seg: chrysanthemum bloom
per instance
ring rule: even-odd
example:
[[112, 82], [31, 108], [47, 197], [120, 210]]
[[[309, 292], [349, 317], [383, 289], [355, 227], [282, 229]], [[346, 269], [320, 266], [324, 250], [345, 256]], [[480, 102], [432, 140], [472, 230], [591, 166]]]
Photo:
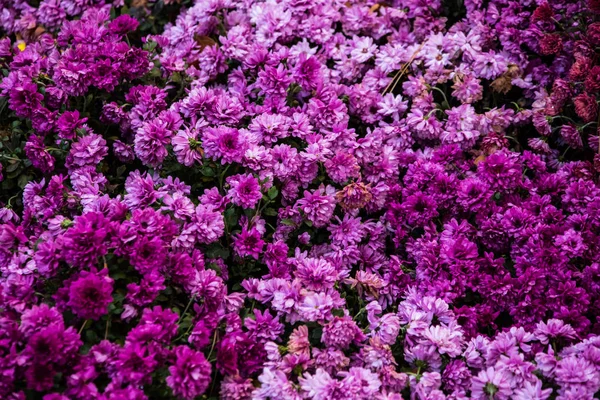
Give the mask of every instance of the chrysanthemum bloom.
[[321, 291], [333, 287], [338, 278], [338, 274], [333, 265], [326, 260], [321, 258], [307, 258], [309, 257], [300, 259], [296, 263], [296, 268], [295, 275], [307, 289]]
[[322, 190], [317, 190], [312, 193], [308, 191], [304, 191], [304, 198], [297, 201], [297, 205], [306, 215], [307, 219], [313, 223], [315, 227], [323, 227], [329, 222], [333, 214], [336, 204], [335, 200], [332, 196], [322, 193]]
[[63, 258], [70, 264], [77, 267], [86, 267], [94, 265], [99, 257], [106, 254], [107, 250], [106, 241], [110, 231], [109, 222], [101, 213], [95, 212], [89, 212], [89, 213], [76, 217], [73, 226], [67, 230], [63, 237]]
[[191, 400], [203, 394], [206, 390], [211, 380], [211, 366], [206, 359], [202, 352], [195, 351], [185, 345], [183, 346], [177, 346], [174, 350], [175, 364], [169, 367], [170, 376], [166, 378], [167, 385], [172, 389], [175, 396], [182, 398], [186, 400]]
[[573, 101], [575, 107], [575, 111], [579, 117], [580, 117], [586, 122], [590, 122], [595, 121], [598, 114], [598, 105], [596, 101], [595, 97], [587, 93], [583, 93], [575, 97]]
[[228, 195], [231, 199], [232, 203], [240, 206], [244, 208], [254, 208], [262, 196], [260, 184], [256, 178], [250, 174], [229, 176], [226, 181], [230, 186], [228, 193]]
[[177, 158], [178, 162], [186, 166], [191, 166], [196, 162], [201, 162], [203, 155], [203, 151], [200, 145], [201, 143], [197, 140], [198, 138], [196, 130], [187, 128], [189, 129], [181, 130], [171, 139], [173, 150]]
[[499, 371], [495, 370], [492, 366], [484, 370], [482, 370], [477, 376], [472, 379], [471, 392], [474, 399], [486, 400], [491, 398], [499, 400], [508, 400], [513, 392], [510, 385], [509, 372]]
[[133, 31], [138, 27], [139, 23], [136, 19], [129, 15], [125, 14], [126, 15], [121, 15], [113, 20], [108, 24], [108, 29], [113, 33], [120, 35], [125, 34], [128, 32]]
[[596, 45], [600, 45], [600, 22], [596, 22], [589, 25], [586, 32], [588, 40], [593, 44]]
[[540, 53], [543, 55], [550, 55], [559, 53], [562, 49], [563, 44], [562, 43], [562, 37], [558, 34], [546, 34], [541, 38], [539, 43], [540, 47]]
[[87, 165], [96, 166], [108, 153], [108, 148], [106, 145], [106, 140], [101, 136], [93, 133], [79, 139], [78, 141], [73, 143], [65, 164], [69, 168], [79, 168]]
[[156, 167], [161, 164], [168, 153], [166, 147], [172, 134], [172, 132], [166, 126], [165, 122], [158, 119], [150, 122], [144, 122], [141, 128], [139, 128], [135, 136], [134, 147], [136, 154], [141, 161], [149, 166]]
[[62, 138], [71, 140], [75, 138], [76, 134], [76, 129], [80, 128], [89, 118], [80, 118], [79, 111], [75, 110], [76, 111], [66, 111], [57, 119], [58, 136]]
[[25, 118], [29, 117], [35, 109], [39, 108], [44, 97], [40, 92], [39, 94], [37, 85], [29, 80], [25, 80], [24, 82], [15, 86], [10, 90], [9, 101], [10, 108], [15, 111], [15, 113], [18, 117]]
[[260, 253], [261, 253], [265, 243], [262, 239], [259, 231], [254, 227], [248, 230], [244, 225], [241, 233], [234, 236], [234, 252], [241, 257], [249, 256], [253, 258], [258, 260]]
[[348, 316], [336, 317], [333, 320], [323, 327], [323, 331], [321, 340], [326, 346], [339, 348], [342, 349], [346, 349], [351, 343], [355, 342], [357, 343], [362, 341], [366, 338], [362, 331], [352, 319], [352, 318]]
[[116, 139], [113, 143], [113, 153], [119, 160], [124, 163], [129, 163], [135, 159], [135, 154], [132, 146], [126, 144]]
[[209, 207], [208, 207], [201, 204], [196, 207], [196, 211], [192, 218], [192, 223], [189, 227], [193, 233], [195, 233], [197, 240], [201, 243], [211, 243], [215, 241], [223, 235], [225, 226], [223, 215]]
[[45, 173], [51, 172], [54, 168], [55, 160], [53, 156], [46, 151], [43, 139], [42, 137], [35, 135], [31, 135], [24, 148], [26, 155], [33, 165], [35, 167], [39, 169]]
[[600, 66], [595, 66], [589, 71], [585, 81], [585, 87], [588, 92], [593, 93], [597, 93], [600, 89]]
[[533, 13], [531, 18], [533, 22], [544, 21], [542, 22], [547, 22], [551, 20], [551, 19], [554, 15], [552, 8], [548, 3], [543, 3], [537, 7]]
[[113, 280], [108, 275], [108, 270], [104, 269], [97, 273], [94, 272], [82, 271], [79, 276], [71, 285], [69, 289], [69, 300], [67, 304], [71, 309], [73, 313], [81, 318], [96, 320], [107, 313], [109, 304], [113, 301], [112, 296]]
[[340, 191], [336, 193], [336, 200], [338, 201], [342, 208], [349, 210], [362, 208], [368, 204], [373, 197], [370, 186], [360, 182], [358, 183], [352, 183], [346, 186]]
[[579, 130], [574, 126], [569, 124], [562, 127], [560, 132], [561, 136], [565, 142], [570, 146], [575, 149], [579, 149], [583, 147], [583, 142]]
[[291, 354], [299, 354], [310, 355], [310, 350], [309, 333], [308, 329], [306, 325], [301, 325], [296, 328], [291, 333], [287, 344], [288, 350]]
[[574, 62], [571, 67], [569, 71], [569, 78], [574, 81], [584, 80], [587, 76], [588, 72], [592, 67], [593, 63], [591, 59], [583, 57], [581, 57]]
[[222, 164], [236, 162], [240, 162], [245, 152], [247, 145], [244, 137], [241, 135], [239, 130], [222, 126], [215, 128], [207, 128], [202, 134], [202, 144], [207, 157], [209, 157], [216, 161], [220, 160]]

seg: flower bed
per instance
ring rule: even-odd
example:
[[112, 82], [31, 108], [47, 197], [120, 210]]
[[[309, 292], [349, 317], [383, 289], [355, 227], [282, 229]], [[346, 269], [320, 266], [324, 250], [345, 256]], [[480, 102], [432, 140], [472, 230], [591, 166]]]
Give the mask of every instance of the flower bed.
[[600, 169], [598, 94], [600, 90], [600, 1], [375, 1], [95, 0], [0, 1], [0, 265], [0, 398], [7, 399], [404, 399], [593, 399], [600, 389]]

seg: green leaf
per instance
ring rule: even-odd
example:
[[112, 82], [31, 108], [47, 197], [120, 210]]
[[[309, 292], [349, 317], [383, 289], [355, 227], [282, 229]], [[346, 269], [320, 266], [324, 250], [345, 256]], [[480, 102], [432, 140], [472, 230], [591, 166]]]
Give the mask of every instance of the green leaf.
[[268, 198], [272, 200], [276, 198], [279, 193], [277, 188], [274, 186], [270, 188], [267, 193], [268, 197]]
[[270, 216], [277, 216], [277, 211], [275, 209], [271, 208], [268, 208], [263, 211], [264, 216], [265, 215]]
[[215, 170], [207, 165], [200, 170], [201, 174], [208, 177], [212, 177], [216, 176]]
[[331, 314], [337, 317], [343, 317], [344, 315], [344, 310], [342, 309], [333, 309]]
[[283, 219], [280, 221], [283, 225], [290, 226], [295, 226], [295, 224], [293, 220], [289, 219]]
[[20, 176], [19, 177], [17, 182], [20, 188], [22, 189], [31, 181], [33, 177], [30, 175], [25, 174]]
[[12, 172], [18, 169], [20, 165], [20, 163], [19, 162], [15, 162], [6, 167], [6, 172]]
[[236, 225], [238, 220], [238, 216], [236, 211], [234, 208], [230, 208], [226, 210], [224, 214], [225, 220], [228, 226], [232, 227]]
[[122, 176], [125, 172], [127, 167], [126, 165], [121, 165], [121, 166], [117, 168], [117, 175], [118, 177]]

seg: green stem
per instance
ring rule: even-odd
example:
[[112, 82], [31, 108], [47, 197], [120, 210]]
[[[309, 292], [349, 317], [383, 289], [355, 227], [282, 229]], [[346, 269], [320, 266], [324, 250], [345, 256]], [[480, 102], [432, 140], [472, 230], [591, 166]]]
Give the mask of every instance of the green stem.
[[449, 103], [447, 99], [446, 94], [439, 88], [435, 86], [430, 86], [430, 89], [435, 90], [442, 94], [442, 95], [444, 99], [445, 103], [449, 105]]
[[110, 323], [110, 316], [107, 317], [107, 318], [105, 330], [104, 340], [107, 340], [108, 335], [109, 331]]
[[228, 164], [227, 166], [220, 175], [219, 180], [219, 187], [221, 191], [223, 188], [223, 182], [225, 175], [229, 168], [230, 168], [231, 164]]
[[186, 314], [193, 301], [195, 300], [196, 294], [194, 294], [189, 301], [179, 319], [177, 323], [178, 326], [182, 321]]
[[14, 157], [8, 156], [1, 154], [0, 153], [0, 157], [5, 159], [10, 160], [18, 161], [18, 162], [22, 161], [21, 159]]
[[589, 126], [594, 124], [598, 124], [597, 123], [596, 121], [592, 121], [580, 127], [579, 130], [582, 131]]
[[207, 360], [210, 360], [212, 354], [216, 343], [217, 333], [218, 335], [218, 329], [215, 329], [215, 331], [213, 335], [213, 338], [210, 350], [208, 355]]
[[429, 119], [433, 113], [437, 111], [442, 111], [443, 113], [443, 110], [436, 108], [433, 109], [426, 115], [424, 119]]
[[88, 321], [89, 320], [85, 320], [82, 325], [78, 332], [78, 335], [82, 335], [81, 334], [85, 327]]

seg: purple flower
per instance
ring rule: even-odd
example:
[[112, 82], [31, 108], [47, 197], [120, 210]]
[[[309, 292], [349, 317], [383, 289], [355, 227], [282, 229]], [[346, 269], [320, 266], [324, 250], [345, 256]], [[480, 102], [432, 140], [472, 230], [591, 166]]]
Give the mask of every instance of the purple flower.
[[203, 353], [193, 350], [187, 346], [177, 346], [174, 350], [174, 355], [176, 359], [175, 364], [169, 367], [169, 371], [170, 375], [166, 378], [166, 383], [172, 390], [174, 395], [189, 400], [193, 399], [203, 394], [207, 389], [211, 379], [211, 366], [206, 360]]
[[471, 393], [474, 399], [509, 399], [512, 394], [509, 377], [507, 373], [502, 371], [497, 371], [492, 366], [486, 369], [481, 371], [477, 376], [472, 378]]
[[216, 128], [207, 128], [202, 135], [202, 143], [206, 156], [211, 158], [216, 161], [220, 160], [221, 164], [226, 164], [234, 162], [240, 162], [246, 150], [246, 140], [237, 129], [222, 127]]
[[308, 191], [304, 191], [304, 197], [296, 202], [296, 206], [305, 214], [307, 219], [314, 224], [315, 227], [323, 227], [331, 220], [336, 204], [334, 197], [328, 194], [324, 193], [324, 190], [317, 190], [312, 193]]
[[112, 301], [113, 280], [108, 275], [108, 271], [104, 269], [99, 272], [92, 272], [82, 271], [77, 279], [71, 283], [69, 290], [69, 300], [67, 304], [71, 309], [73, 313], [83, 319], [89, 319], [96, 320], [105, 315], [109, 305]]
[[48, 173], [54, 170], [55, 159], [46, 149], [44, 144], [44, 140], [41, 136], [31, 135], [24, 148], [26, 154], [29, 159], [34, 166], [39, 169], [44, 173]]
[[186, 130], [181, 130], [170, 140], [173, 146], [173, 150], [179, 162], [187, 167], [192, 166], [195, 162], [199, 162], [202, 160], [203, 152], [199, 142], [197, 133], [195, 129], [184, 129]]
[[63, 237], [63, 256], [65, 260], [72, 265], [78, 267], [89, 267], [95, 265], [100, 257], [106, 254], [107, 250], [107, 241], [111, 229], [108, 221], [101, 213], [95, 212], [91, 212], [86, 214], [76, 217], [72, 226], [66, 232]]
[[107, 27], [113, 33], [120, 35], [125, 34], [131, 31], [135, 31], [139, 25], [139, 23], [136, 19], [129, 15], [125, 14], [126, 15], [121, 15], [116, 18], [109, 23]]
[[323, 327], [323, 332], [321, 340], [326, 346], [334, 347], [344, 349], [348, 348], [352, 342], [358, 343], [364, 340], [365, 336], [355, 322], [350, 317], [347, 316], [343, 317], [335, 317], [333, 320]]
[[80, 118], [79, 111], [75, 110], [76, 111], [66, 111], [58, 118], [57, 122], [57, 126], [59, 133], [59, 137], [66, 139], [71, 140], [75, 139], [76, 135], [76, 130], [82, 127], [89, 118]]
[[79, 139], [79, 140], [73, 143], [65, 164], [69, 168], [80, 168], [88, 165], [95, 166], [108, 154], [108, 148], [105, 139], [101, 136], [93, 133]]
[[135, 153], [142, 162], [152, 167], [156, 167], [160, 165], [168, 153], [166, 147], [173, 133], [168, 129], [166, 123], [158, 119], [148, 122], [144, 122], [142, 126], [138, 130], [135, 136], [134, 145]]
[[196, 239], [201, 243], [211, 243], [219, 239], [223, 235], [225, 226], [223, 215], [209, 207], [202, 205], [198, 205], [192, 219], [192, 223], [187, 226], [186, 230], [195, 235]]
[[258, 202], [262, 197], [261, 188], [257, 179], [253, 176], [249, 174], [242, 175], [236, 175], [228, 177], [226, 181], [229, 184], [230, 188], [228, 192], [228, 197], [231, 199], [232, 203], [247, 209], [255, 207]]
[[255, 226], [249, 230], [244, 226], [239, 234], [234, 236], [234, 249], [237, 255], [241, 257], [249, 256], [257, 260], [262, 252], [265, 243], [262, 239], [261, 234]]
[[321, 291], [333, 287], [338, 279], [338, 273], [332, 264], [324, 259], [318, 258], [301, 258], [296, 261], [296, 267], [295, 276], [302, 282], [303, 286], [310, 290]]

